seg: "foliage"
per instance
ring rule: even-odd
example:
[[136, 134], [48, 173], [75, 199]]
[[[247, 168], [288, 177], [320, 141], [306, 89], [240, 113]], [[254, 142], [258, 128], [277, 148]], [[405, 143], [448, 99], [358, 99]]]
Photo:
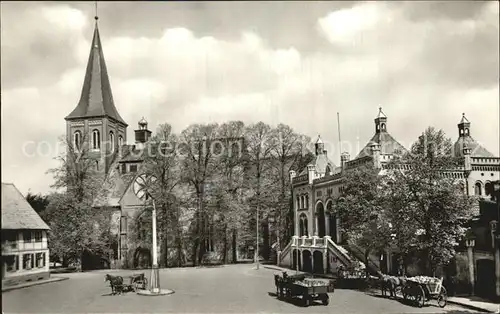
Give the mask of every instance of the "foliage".
[[46, 195], [38, 194], [34, 194], [30, 192], [28, 192], [27, 196], [26, 194], [26, 199], [33, 209], [39, 214], [43, 214], [49, 203], [48, 196]]
[[447, 263], [455, 254], [455, 248], [465, 231], [462, 223], [471, 218], [471, 210], [472, 200], [461, 191], [458, 183], [454, 179], [444, 175], [444, 173], [458, 164], [456, 159], [451, 154], [451, 140], [447, 138], [442, 130], [437, 131], [433, 128], [428, 128], [412, 147], [410, 152], [401, 158], [393, 161], [387, 176], [392, 182], [390, 191], [392, 195], [389, 204], [398, 209], [397, 214], [398, 221], [404, 221], [412, 225], [411, 231], [418, 231], [417, 236], [410, 241], [410, 232], [403, 233], [400, 237], [405, 237], [399, 242], [407, 242], [403, 247], [407, 248], [412, 245], [423, 252], [424, 271], [431, 276], [438, 266]]

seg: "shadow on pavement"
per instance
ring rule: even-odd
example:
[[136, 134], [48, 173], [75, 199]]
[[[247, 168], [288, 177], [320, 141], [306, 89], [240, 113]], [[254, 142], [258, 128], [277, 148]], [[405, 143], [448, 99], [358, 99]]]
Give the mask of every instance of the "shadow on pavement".
[[[304, 305], [301, 297], [299, 298], [295, 298], [283, 299], [279, 299], [277, 298], [277, 294], [274, 292], [268, 292], [268, 294], [269, 296], [274, 298], [278, 301], [282, 301], [287, 303], [292, 304], [298, 307], [304, 307]], [[313, 300], [310, 305], [311, 306], [317, 306], [322, 305], [321, 301], [315, 300]]]
[[[395, 297], [383, 296], [379, 294], [369, 293], [366, 294], [376, 298], [385, 299], [396, 301], [400, 303], [401, 304], [409, 306], [416, 308], [418, 308], [418, 306], [413, 302], [409, 300], [405, 300], [404, 298], [400, 297]], [[432, 301], [427, 301], [424, 305], [423, 307], [433, 307], [438, 308], [440, 307], [436, 304], [433, 304]]]

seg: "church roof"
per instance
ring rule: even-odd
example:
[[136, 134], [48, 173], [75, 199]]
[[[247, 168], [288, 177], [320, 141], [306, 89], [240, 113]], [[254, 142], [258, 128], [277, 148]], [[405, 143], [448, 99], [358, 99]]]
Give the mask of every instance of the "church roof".
[[23, 229], [40, 230], [49, 230], [49, 227], [32, 207], [18, 189], [11, 183], [2, 183], [1, 197], [2, 201], [1, 208], [1, 229], [14, 229], [19, 230]]
[[119, 114], [114, 104], [108, 73], [104, 58], [98, 27], [96, 23], [89, 57], [81, 95], [79, 102], [76, 108], [65, 118], [66, 120], [73, 119], [91, 117], [101, 117], [106, 116], [127, 126], [125, 122]]
[[464, 145], [471, 149], [471, 156], [474, 157], [495, 157], [492, 153], [482, 146], [477, 142], [470, 136], [462, 136], [457, 139], [457, 140], [454, 145], [454, 155], [455, 157], [459, 157], [463, 156], [463, 151]]
[[360, 152], [355, 159], [362, 158], [362, 157], [371, 156], [371, 151], [370, 144], [373, 142], [380, 144], [380, 154], [389, 154], [402, 153], [408, 151], [387, 132], [379, 132], [374, 135], [371, 139]]

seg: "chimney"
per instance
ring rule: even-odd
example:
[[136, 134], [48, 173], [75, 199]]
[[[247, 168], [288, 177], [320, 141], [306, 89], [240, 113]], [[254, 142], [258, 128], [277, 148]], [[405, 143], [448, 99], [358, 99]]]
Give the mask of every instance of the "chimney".
[[315, 176], [315, 166], [313, 164], [309, 164], [308, 166], [307, 164], [308, 176], [309, 184], [312, 184]]
[[341, 170], [344, 171], [346, 167], [346, 163], [350, 160], [350, 156], [348, 152], [343, 152], [341, 155]]
[[466, 171], [470, 171], [471, 169], [471, 148], [470, 148], [465, 144], [463, 148], [464, 162], [464, 166]]
[[381, 167], [380, 145], [379, 143], [373, 142], [370, 145], [371, 153], [373, 158], [374, 166], [376, 169], [380, 169]]

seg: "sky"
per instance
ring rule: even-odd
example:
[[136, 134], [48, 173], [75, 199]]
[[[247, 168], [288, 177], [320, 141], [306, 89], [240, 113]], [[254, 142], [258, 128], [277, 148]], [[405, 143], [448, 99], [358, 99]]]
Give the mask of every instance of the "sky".
[[[341, 140], [351, 143], [350, 153], [353, 158], [375, 132], [374, 120], [381, 106], [388, 118], [387, 131], [407, 148], [429, 125], [444, 130], [454, 142], [458, 136], [457, 124], [464, 112], [471, 123], [471, 136], [495, 155], [499, 157], [499, 5], [497, 1], [485, 2], [346, 2], [142, 2], [106, 2], [98, 3], [99, 29], [116, 108], [128, 124], [128, 138], [130, 143], [138, 121], [144, 116], [153, 131], [159, 123], [169, 123], [177, 133], [192, 123], [224, 122], [230, 120], [241, 120], [248, 124], [262, 121], [273, 125], [284, 123], [314, 139], [320, 134], [334, 163], [339, 164], [337, 111], [340, 116]], [[47, 193], [54, 179], [46, 171], [57, 166], [58, 140], [66, 131], [65, 117], [74, 109], [79, 100], [94, 27], [94, 2], [1, 2], [1, 62], [2, 182], [13, 182], [22, 192]]]

